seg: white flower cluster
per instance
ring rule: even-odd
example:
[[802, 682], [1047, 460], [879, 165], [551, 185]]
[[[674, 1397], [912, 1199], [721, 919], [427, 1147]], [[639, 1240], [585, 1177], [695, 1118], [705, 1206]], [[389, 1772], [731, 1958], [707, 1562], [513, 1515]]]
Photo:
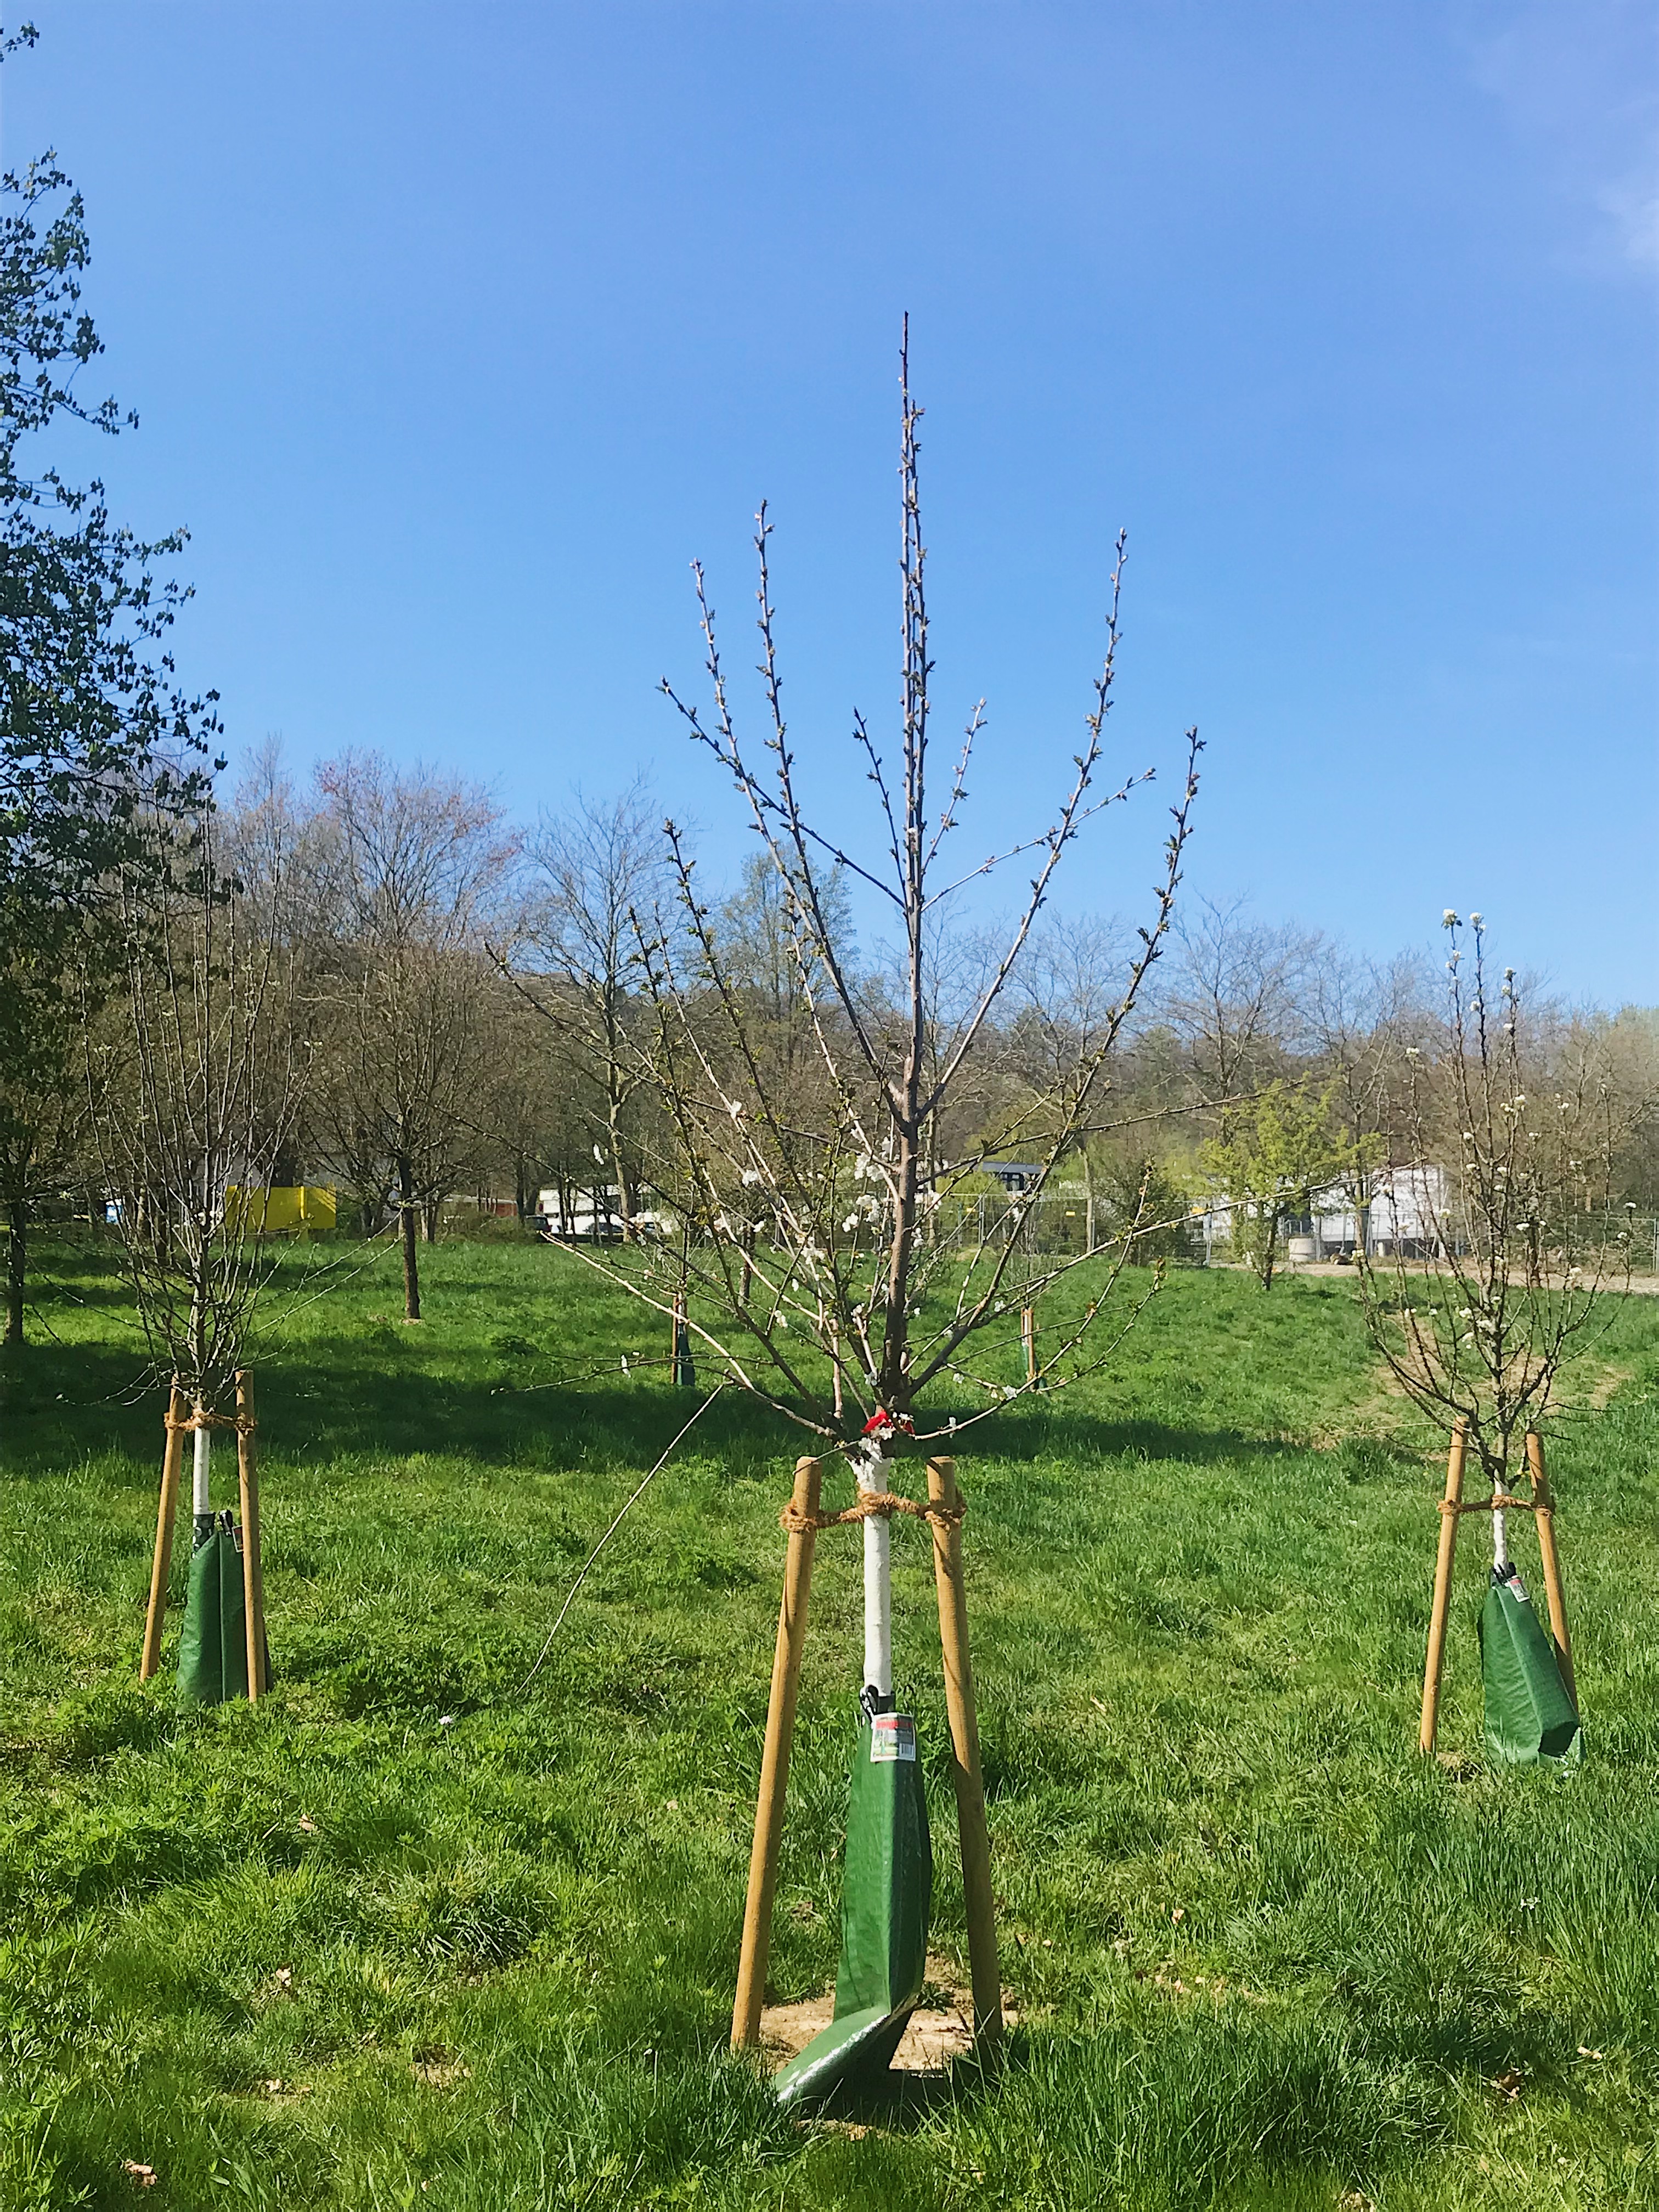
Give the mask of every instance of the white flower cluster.
[[853, 1202], [852, 1209], [842, 1220], [843, 1233], [852, 1233], [864, 1218], [874, 1223], [882, 1212], [882, 1200], [876, 1193], [862, 1193]]

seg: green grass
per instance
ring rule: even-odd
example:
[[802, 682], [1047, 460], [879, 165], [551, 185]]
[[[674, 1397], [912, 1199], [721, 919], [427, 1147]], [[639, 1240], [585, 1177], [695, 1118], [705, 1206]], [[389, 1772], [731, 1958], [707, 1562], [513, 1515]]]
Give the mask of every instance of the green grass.
[[[264, 1705], [176, 1718], [167, 1681], [136, 1682], [162, 1413], [155, 1392], [128, 1402], [141, 1354], [114, 1280], [94, 1260], [49, 1255], [45, 1340], [0, 1370], [0, 2206], [729, 2207], [1335, 2208], [1625, 2208], [1659, 2203], [1659, 1638], [1654, 1632], [1659, 1301], [1633, 1300], [1598, 1353], [1615, 1395], [1551, 1445], [1589, 1755], [1571, 1779], [1482, 1771], [1475, 1639], [1477, 1534], [1457, 1594], [1440, 1763], [1414, 1749], [1441, 1445], [1382, 1391], [1346, 1283], [1177, 1273], [1101, 1379], [963, 1440], [969, 1579], [1006, 1978], [1022, 2017], [1004, 2070], [851, 2130], [781, 2119], [750, 2069], [724, 2054], [795, 1436], [738, 1401], [717, 1402], [601, 1559], [536, 1680], [523, 1680], [588, 1546], [695, 1401], [647, 1372], [527, 1390], [644, 1348], [640, 1313], [551, 1249], [454, 1244], [425, 1255], [429, 1320], [403, 1328], [386, 1270], [340, 1283], [258, 1364], [274, 1692]], [[821, 1542], [771, 1965], [775, 1995], [816, 1993], [833, 1976], [838, 1838], [859, 1654], [857, 1545]], [[933, 1769], [937, 1949], [965, 1963], [927, 1539], [912, 1525], [896, 1535], [899, 1665]]]

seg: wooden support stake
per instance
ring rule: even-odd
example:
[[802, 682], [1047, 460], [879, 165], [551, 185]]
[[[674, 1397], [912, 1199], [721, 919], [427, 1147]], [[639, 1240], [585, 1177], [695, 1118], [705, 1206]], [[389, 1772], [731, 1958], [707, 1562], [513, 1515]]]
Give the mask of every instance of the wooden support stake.
[[[733, 2049], [754, 2046], [759, 2042], [775, 1881], [817, 1530], [810, 1526], [790, 1532], [771, 1683], [731, 2038]], [[793, 1498], [798, 1516], [816, 1516], [821, 1494], [821, 1468], [818, 1460], [805, 1457], [797, 1461]]]
[[1021, 1326], [1026, 1366], [1026, 1382], [1034, 1386], [1038, 1375], [1036, 1317], [1034, 1309], [1028, 1306], [1022, 1310]]
[[[1003, 2034], [1000, 1981], [987, 1823], [963, 1576], [961, 1522], [954, 1519], [947, 1524], [932, 1522], [945, 1694], [953, 1747], [952, 1776], [957, 1796], [973, 1997], [975, 2048], [985, 2058], [993, 2056]], [[953, 1510], [958, 1501], [953, 1460], [938, 1457], [927, 1462], [929, 1503]]]
[[265, 1675], [265, 1636], [261, 1549], [261, 1535], [252, 1371], [241, 1369], [235, 1375], [240, 1501], [243, 1538], [242, 1553], [248, 1697], [256, 1705], [262, 1692], [269, 1686]]
[[150, 1587], [140, 1673], [141, 1681], [151, 1679], [159, 1668], [161, 1642], [178, 1504], [184, 1433], [182, 1425], [188, 1416], [188, 1401], [175, 1376], [171, 1388]]
[[1535, 1431], [1528, 1431], [1525, 1439], [1526, 1460], [1531, 1480], [1534, 1512], [1551, 1631], [1556, 1648], [1559, 1669], [1569, 1695], [1577, 1706], [1576, 1685], [1553, 1526], [1553, 1502], [1546, 1474], [1541, 1436]]
[[1468, 1431], [1468, 1419], [1460, 1416], [1455, 1424], [1449, 1455], [1425, 1674], [1419, 1736], [1420, 1751], [1425, 1755], [1433, 1753], [1437, 1736], [1445, 1641], [1449, 1610], [1453, 1567]]

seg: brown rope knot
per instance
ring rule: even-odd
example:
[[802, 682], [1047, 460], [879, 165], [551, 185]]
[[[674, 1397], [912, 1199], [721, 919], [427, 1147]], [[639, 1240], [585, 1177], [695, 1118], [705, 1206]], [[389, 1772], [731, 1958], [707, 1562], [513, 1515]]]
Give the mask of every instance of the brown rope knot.
[[1512, 1510], [1547, 1514], [1552, 1510], [1549, 1504], [1504, 1492], [1494, 1492], [1490, 1498], [1468, 1502], [1443, 1499], [1439, 1502], [1439, 1510], [1443, 1516]]
[[854, 1504], [837, 1511], [801, 1512], [790, 1498], [779, 1516], [781, 1528], [791, 1534], [858, 1522], [874, 1516], [890, 1518], [896, 1513], [931, 1522], [941, 1529], [960, 1525], [967, 1510], [965, 1501], [959, 1496], [953, 1504], [926, 1502], [894, 1492], [861, 1492]]
[[202, 1430], [221, 1429], [251, 1435], [256, 1431], [257, 1423], [252, 1416], [225, 1414], [198, 1408], [182, 1420], [175, 1420], [170, 1412], [164, 1417], [165, 1428], [174, 1432], [184, 1433]]

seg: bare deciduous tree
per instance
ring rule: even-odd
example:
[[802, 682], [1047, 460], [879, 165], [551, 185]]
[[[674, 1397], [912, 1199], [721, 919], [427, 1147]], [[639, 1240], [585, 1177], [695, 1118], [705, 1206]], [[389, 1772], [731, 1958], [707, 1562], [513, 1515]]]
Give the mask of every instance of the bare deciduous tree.
[[1362, 1252], [1368, 1240], [1373, 1170], [1395, 1147], [1386, 1124], [1390, 1091], [1397, 1094], [1403, 1054], [1408, 1046], [1420, 1046], [1426, 1030], [1419, 962], [1404, 956], [1382, 964], [1355, 957], [1344, 945], [1324, 939], [1310, 962], [1303, 994], [1304, 1016], [1311, 1044], [1328, 1079], [1328, 1098], [1344, 1128], [1347, 1153], [1346, 1174], [1354, 1214], [1356, 1253]]
[[1242, 898], [1224, 905], [1200, 898], [1179, 926], [1180, 959], [1162, 1012], [1188, 1047], [1194, 1079], [1209, 1102], [1218, 1104], [1285, 1072], [1285, 1056], [1305, 1038], [1303, 1000], [1309, 974], [1320, 950], [1320, 938], [1293, 925], [1268, 925], [1248, 920]]
[[1480, 915], [1471, 915], [1472, 974], [1465, 975], [1461, 919], [1448, 909], [1447, 1010], [1436, 1046], [1407, 1048], [1405, 1091], [1395, 1109], [1420, 1188], [1437, 1215], [1417, 1262], [1396, 1229], [1389, 1264], [1364, 1257], [1360, 1278], [1368, 1325], [1393, 1374], [1413, 1401], [1449, 1425], [1461, 1419], [1494, 1489], [1507, 1489], [1518, 1433], [1541, 1422], [1556, 1393], [1564, 1364], [1606, 1320], [1604, 1292], [1628, 1280], [1629, 1248], [1611, 1181], [1619, 1129], [1612, 1088], [1590, 1053], [1578, 1049], [1552, 1068], [1538, 1042], [1527, 1036], [1514, 970], [1507, 969], [1493, 1000]]
[[640, 1201], [635, 1102], [648, 1073], [636, 1033], [641, 969], [632, 915], [653, 911], [665, 883], [659, 826], [644, 784], [637, 782], [611, 802], [593, 802], [579, 796], [569, 817], [545, 823], [532, 848], [532, 882], [520, 915], [519, 957], [507, 970], [526, 999], [580, 1054], [594, 1097], [586, 1116], [596, 1160], [615, 1182], [623, 1237], [632, 1242]]
[[[764, 768], [738, 732], [700, 568], [695, 571], [714, 702], [709, 719], [664, 685], [692, 734], [731, 778], [762, 842], [787, 929], [796, 996], [812, 1042], [813, 1077], [781, 1086], [758, 1040], [750, 1006], [723, 952], [718, 912], [700, 897], [693, 861], [672, 823], [668, 836], [684, 927], [677, 933], [636, 918], [653, 1024], [648, 1042], [666, 1131], [653, 1180], [675, 1195], [685, 1236], [641, 1267], [592, 1258], [664, 1310], [676, 1289], [690, 1289], [692, 1323], [719, 1371], [816, 1434], [851, 1443], [861, 1431], [878, 1459], [935, 1384], [971, 1394], [970, 1409], [927, 1433], [937, 1438], [981, 1417], [1025, 1387], [1007, 1382], [1005, 1310], [1019, 1223], [1092, 1113], [1104, 1070], [1168, 933], [1196, 787], [1197, 735], [1189, 732], [1185, 775], [1148, 925], [1139, 931], [1108, 1009], [1014, 1125], [1041, 1139], [1033, 1188], [1013, 1204], [1008, 1233], [988, 1251], [923, 1235], [942, 1176], [934, 1137], [1000, 1012], [1060, 862], [1088, 821], [1146, 778], [1098, 792], [1116, 650], [1120, 538], [1105, 658], [1064, 796], [1046, 825], [995, 856], [951, 869], [983, 708], [972, 714], [940, 802], [931, 787], [931, 676], [918, 481], [918, 410], [905, 371], [902, 385], [902, 714], [895, 764], [856, 715], [853, 738], [875, 793], [883, 852], [867, 865], [817, 828], [805, 806], [781, 699], [764, 508], [758, 519], [760, 672], [767, 719]], [[939, 928], [963, 892], [1008, 861], [1029, 854], [1033, 870], [1018, 913], [969, 994], [939, 991]], [[858, 886], [890, 915], [899, 947], [890, 988], [874, 994], [851, 972], [837, 938], [831, 885]], [[1054, 1336], [1042, 1375], [1050, 1383], [1095, 1368], [1106, 1356], [1094, 1329], [1127, 1244]], [[1079, 1262], [1066, 1255], [1021, 1287], [1036, 1297]], [[971, 1174], [984, 1152], [952, 1158], [947, 1175]]]
[[[1129, 941], [1117, 923], [1087, 915], [1052, 921], [1034, 935], [1029, 958], [1014, 980], [1021, 1012], [1017, 1027], [1028, 1044], [1026, 1081], [1035, 1097], [1051, 1097], [1066, 1068], [1092, 1050], [1117, 1016], [1117, 981], [1129, 957]], [[1097, 1088], [1093, 1124], [1079, 1130], [1073, 1141], [1085, 1185], [1085, 1242], [1087, 1251], [1096, 1250], [1100, 1226], [1100, 1142], [1111, 1085], [1103, 1075]]]
[[349, 753], [319, 769], [314, 890], [331, 942], [314, 987], [314, 1013], [324, 1047], [315, 1110], [330, 1146], [362, 1193], [394, 1188], [402, 1234], [406, 1319], [421, 1318], [416, 1231], [421, 1210], [431, 1212], [467, 1170], [477, 1139], [475, 1108], [490, 1058], [495, 994], [484, 952], [485, 933], [495, 920], [518, 848], [493, 802], [475, 785], [422, 768], [399, 773], [376, 755]]
[[155, 848], [173, 851], [173, 866], [127, 871], [118, 885], [125, 964], [118, 1024], [86, 1023], [88, 1097], [106, 1187], [118, 1196], [121, 1243], [142, 1323], [153, 1349], [198, 1405], [211, 1411], [224, 1400], [243, 1357], [256, 1304], [273, 1265], [258, 1205], [238, 1206], [229, 1193], [261, 1188], [295, 1121], [303, 1073], [289, 981], [269, 914], [249, 909], [236, 879], [222, 869], [217, 816], [207, 810], [185, 836], [158, 826]]

